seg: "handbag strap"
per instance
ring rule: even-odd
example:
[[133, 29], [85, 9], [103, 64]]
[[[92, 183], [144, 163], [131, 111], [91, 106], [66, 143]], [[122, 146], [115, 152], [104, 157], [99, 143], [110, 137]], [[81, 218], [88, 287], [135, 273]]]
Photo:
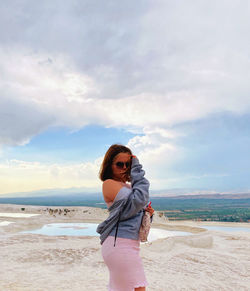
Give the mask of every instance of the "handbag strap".
[[114, 246], [115, 248], [116, 241], [118, 230], [119, 223], [120, 221], [120, 217], [123, 210], [126, 206], [128, 203], [128, 201], [127, 201], [122, 208], [119, 213], [118, 220], [116, 225], [116, 229], [114, 242]]
[[116, 240], [118, 231], [119, 221], [120, 223], [121, 210], [118, 217], [117, 225], [116, 223], [116, 229], [114, 242], [114, 246], [115, 248]]

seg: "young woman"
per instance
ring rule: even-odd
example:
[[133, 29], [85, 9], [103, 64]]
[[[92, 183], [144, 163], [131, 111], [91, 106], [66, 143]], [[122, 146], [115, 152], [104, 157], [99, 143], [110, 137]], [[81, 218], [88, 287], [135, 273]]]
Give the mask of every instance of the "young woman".
[[[102, 254], [104, 261], [108, 268], [110, 274], [108, 287], [109, 291], [145, 291], [148, 284], [144, 272], [142, 261], [139, 255], [140, 248], [139, 231], [144, 208], [145, 209], [149, 199], [149, 182], [144, 176], [145, 173], [136, 156], [133, 156], [130, 149], [122, 145], [114, 145], [110, 147], [106, 153], [100, 171], [100, 178], [103, 182], [103, 195], [109, 211], [109, 217], [97, 227], [97, 232], [100, 233], [100, 238], [102, 246]], [[146, 208], [152, 215], [154, 211], [151, 207]]]

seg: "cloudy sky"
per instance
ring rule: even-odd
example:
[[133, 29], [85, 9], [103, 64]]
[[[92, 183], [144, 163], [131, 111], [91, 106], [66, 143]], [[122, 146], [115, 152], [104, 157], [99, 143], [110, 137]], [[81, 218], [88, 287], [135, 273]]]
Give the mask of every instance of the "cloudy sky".
[[193, 191], [232, 192], [250, 191], [250, 26], [250, 2], [246, 0], [201, 0], [107, 1], [81, 0], [63, 1], [58, 0], [30, 1], [0, 1], [0, 194], [47, 189], [81, 187], [100, 191], [101, 184], [98, 178], [98, 171], [103, 155], [112, 143], [121, 143], [130, 147], [140, 160], [151, 183], [151, 190], [189, 189]]

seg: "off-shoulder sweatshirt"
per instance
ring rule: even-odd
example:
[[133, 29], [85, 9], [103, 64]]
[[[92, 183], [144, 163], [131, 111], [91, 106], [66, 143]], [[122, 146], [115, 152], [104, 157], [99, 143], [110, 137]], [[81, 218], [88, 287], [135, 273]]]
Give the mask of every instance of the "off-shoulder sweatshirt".
[[144, 177], [145, 173], [142, 167], [137, 158], [133, 158], [131, 168], [131, 188], [126, 187], [122, 187], [116, 196], [114, 200], [112, 205], [108, 208], [109, 214], [108, 218], [100, 224], [98, 226], [96, 231], [100, 234], [100, 243], [102, 244], [108, 236], [115, 236], [116, 230], [116, 226], [119, 218], [119, 226], [117, 234], [117, 237], [126, 238], [137, 240], [139, 239], [139, 231], [143, 214], [143, 210], [146, 206], [148, 202], [149, 198], [149, 184], [148, 180]]

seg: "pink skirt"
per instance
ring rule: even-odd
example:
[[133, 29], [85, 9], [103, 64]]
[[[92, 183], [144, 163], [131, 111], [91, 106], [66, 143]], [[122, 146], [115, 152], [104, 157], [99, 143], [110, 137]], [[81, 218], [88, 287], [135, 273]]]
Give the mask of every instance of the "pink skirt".
[[144, 272], [144, 270], [141, 258], [139, 255], [140, 249], [140, 241], [124, 238], [117, 237], [115, 248], [114, 245], [114, 237], [109, 235], [102, 245], [102, 254], [104, 261], [107, 266], [109, 270], [109, 278], [108, 291], [134, 291], [134, 288], [143, 287], [148, 285]]

